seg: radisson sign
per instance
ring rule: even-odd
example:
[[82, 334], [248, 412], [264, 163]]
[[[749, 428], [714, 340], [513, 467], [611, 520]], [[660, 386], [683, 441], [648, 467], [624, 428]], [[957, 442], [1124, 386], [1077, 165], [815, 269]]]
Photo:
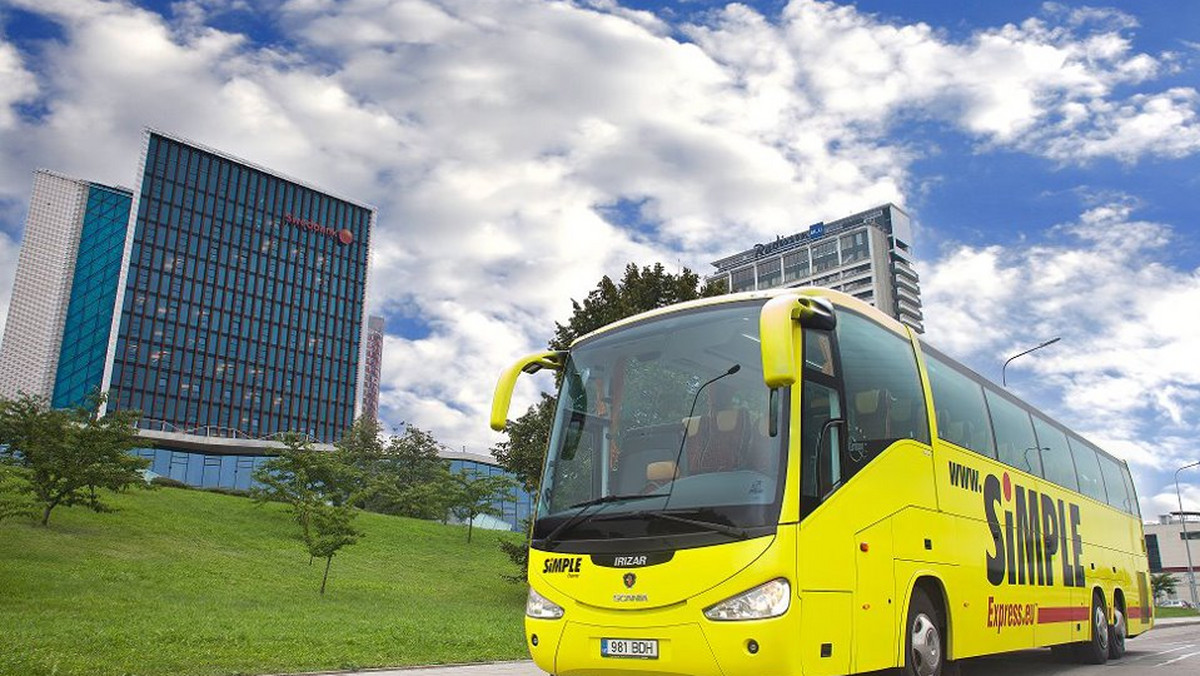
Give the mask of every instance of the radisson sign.
[[306, 219], [299, 218], [290, 213], [285, 213], [283, 219], [285, 223], [307, 231], [314, 232], [334, 238], [342, 245], [347, 245], [353, 242], [353, 233], [347, 229], [339, 229], [330, 228], [314, 221]]

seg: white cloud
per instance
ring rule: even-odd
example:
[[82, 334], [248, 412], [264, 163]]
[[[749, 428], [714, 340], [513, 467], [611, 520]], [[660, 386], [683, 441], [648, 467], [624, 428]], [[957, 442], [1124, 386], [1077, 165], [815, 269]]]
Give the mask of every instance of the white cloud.
[[[34, 165], [111, 183], [131, 184], [143, 124], [171, 131], [380, 207], [371, 294], [373, 308], [420, 318], [430, 335], [387, 341], [384, 404], [390, 415], [431, 429], [449, 444], [484, 447], [496, 438], [484, 429], [494, 376], [513, 356], [543, 346], [554, 326], [603, 274], [618, 274], [624, 262], [681, 261], [704, 271], [709, 260], [812, 222], [887, 201], [903, 203], [920, 150], [890, 135], [906, 119], [930, 120], [965, 133], [986, 149], [999, 145], [1072, 163], [1098, 158], [1176, 157], [1194, 152], [1196, 93], [1188, 88], [1115, 95], [1134, 86], [1148, 87], [1164, 68], [1162, 58], [1134, 51], [1128, 15], [1050, 8], [1044, 16], [954, 41], [927, 25], [896, 26], [847, 6], [797, 0], [773, 18], [736, 3], [688, 27], [605, 0], [579, 4], [534, 1], [294, 0], [270, 6], [282, 38], [267, 46], [205, 24], [213, 15], [246, 11], [242, 0], [193, 0], [176, 4], [170, 19], [129, 5], [85, 0], [16, 0], [14, 4], [63, 24], [65, 38], [24, 56], [0, 41], [0, 173], [0, 199], [23, 203]], [[1110, 298], [1124, 291], [1091, 270], [1134, 274], [1137, 281], [1182, 283], [1180, 273], [1108, 257], [1093, 239], [1092, 220], [1123, 219], [1096, 211], [1060, 235], [1072, 245], [1018, 251], [1043, 257], [1036, 276], [1004, 247], [965, 248], [957, 262], [940, 261], [927, 289], [944, 311], [981, 321], [1014, 307], [1017, 286], [1027, 285], [1064, 313], [1104, 314], [1070, 299], [1054, 301], [1053, 287], [1096, 281]], [[1065, 365], [1057, 376], [1083, 382], [1077, 398], [1111, 410], [1120, 406], [1113, 393], [1145, 395], [1143, 375], [1128, 367], [1109, 373], [1106, 363]], [[1185, 373], [1173, 373], [1146, 405], [1173, 421], [1190, 415]], [[1015, 347], [1015, 335], [978, 344], [978, 331], [950, 317], [941, 331], [952, 351]], [[645, 222], [634, 227], [618, 222], [609, 206], [636, 203]], [[11, 106], [37, 96], [47, 104], [44, 117], [23, 120]], [[1085, 384], [1090, 368], [1118, 380], [1105, 390]], [[537, 385], [524, 382], [516, 407], [532, 402]], [[1115, 365], [1138, 333], [1106, 352]], [[949, 293], [952, 285], [978, 294], [973, 304]], [[1178, 325], [1177, 350], [1189, 349], [1186, 325]], [[1162, 229], [1131, 224], [1148, 237]]]
[[[1189, 309], [1200, 307], [1200, 270], [1179, 270], [1158, 262], [1181, 236], [1168, 226], [1133, 219], [1133, 209], [1127, 200], [1092, 207], [1076, 221], [1055, 227], [1056, 239], [1046, 243], [980, 247], [953, 245], [923, 268], [923, 297], [929, 341], [979, 367], [980, 372], [996, 380], [1004, 359], [1049, 338], [1061, 335], [1061, 342], [1012, 362], [1007, 372], [1011, 388], [1139, 469], [1146, 485], [1161, 485], [1165, 474], [1197, 456], [1194, 440], [1200, 433], [1200, 329], [1200, 316]], [[1143, 509], [1159, 508], [1154, 500], [1143, 495]]]

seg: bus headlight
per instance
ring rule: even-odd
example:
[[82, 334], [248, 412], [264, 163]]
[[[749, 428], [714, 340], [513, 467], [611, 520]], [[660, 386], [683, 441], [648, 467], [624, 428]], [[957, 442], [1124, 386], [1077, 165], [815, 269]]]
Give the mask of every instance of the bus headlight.
[[564, 613], [564, 609], [543, 596], [532, 588], [530, 588], [525, 611], [526, 615], [533, 618], [542, 619], [558, 619], [562, 617]]
[[778, 578], [711, 606], [702, 612], [708, 619], [720, 621], [731, 621], [761, 619], [776, 617], [785, 613], [790, 606], [790, 585], [786, 579]]

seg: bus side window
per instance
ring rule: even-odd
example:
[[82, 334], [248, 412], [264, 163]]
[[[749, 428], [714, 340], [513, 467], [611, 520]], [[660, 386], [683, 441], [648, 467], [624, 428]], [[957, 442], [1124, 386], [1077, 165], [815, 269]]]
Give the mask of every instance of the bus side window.
[[996, 457], [993, 437], [981, 385], [972, 378], [960, 372], [936, 357], [926, 345], [923, 350], [937, 417], [939, 438], [992, 458]]
[[1038, 445], [1034, 435], [1030, 414], [1021, 406], [991, 388], [985, 388], [985, 393], [995, 435], [999, 460], [1013, 467], [1038, 476], [1043, 475]]
[[1043, 465], [1045, 478], [1069, 489], [1078, 491], [1079, 487], [1074, 466], [1065, 433], [1042, 417], [1035, 414], [1033, 420]]
[[1076, 467], [1080, 489], [1082, 493], [1102, 503], [1108, 502], [1101, 476], [1099, 462], [1096, 451], [1092, 446], [1076, 436], [1072, 435], [1068, 437], [1069, 444]]
[[815, 381], [816, 375], [810, 370], [806, 375], [802, 390], [801, 485], [801, 512], [802, 518], [811, 512], [842, 480], [841, 459], [840, 455], [842, 432], [842, 425], [826, 425], [829, 421], [841, 419], [843, 414], [837, 389], [828, 384]]
[[848, 459], [854, 464], [846, 470], [849, 475], [897, 440], [913, 439], [929, 444], [928, 420], [914, 350], [906, 338], [850, 311], [841, 311], [837, 327], [838, 348], [847, 404]]
[[1108, 504], [1117, 509], [1128, 512], [1129, 497], [1126, 492], [1120, 466], [1116, 460], [1103, 453], [1097, 453], [1101, 468], [1101, 474], [1105, 485]]
[[1135, 488], [1128, 468], [1125, 463], [1121, 463], [1120, 468], [1125, 486], [1129, 499], [1126, 510], [1129, 513], [1134, 516], [1141, 517], [1140, 509]]

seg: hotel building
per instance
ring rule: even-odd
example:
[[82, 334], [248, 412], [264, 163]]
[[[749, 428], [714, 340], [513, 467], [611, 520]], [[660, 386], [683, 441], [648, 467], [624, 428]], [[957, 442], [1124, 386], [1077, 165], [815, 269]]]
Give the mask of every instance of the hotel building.
[[709, 281], [725, 281], [730, 292], [782, 287], [821, 286], [843, 291], [871, 304], [919, 332], [924, 332], [919, 277], [913, 267], [911, 220], [904, 211], [891, 203], [827, 223], [816, 223], [804, 231], [768, 242], [713, 262], [718, 271], [707, 277]]

